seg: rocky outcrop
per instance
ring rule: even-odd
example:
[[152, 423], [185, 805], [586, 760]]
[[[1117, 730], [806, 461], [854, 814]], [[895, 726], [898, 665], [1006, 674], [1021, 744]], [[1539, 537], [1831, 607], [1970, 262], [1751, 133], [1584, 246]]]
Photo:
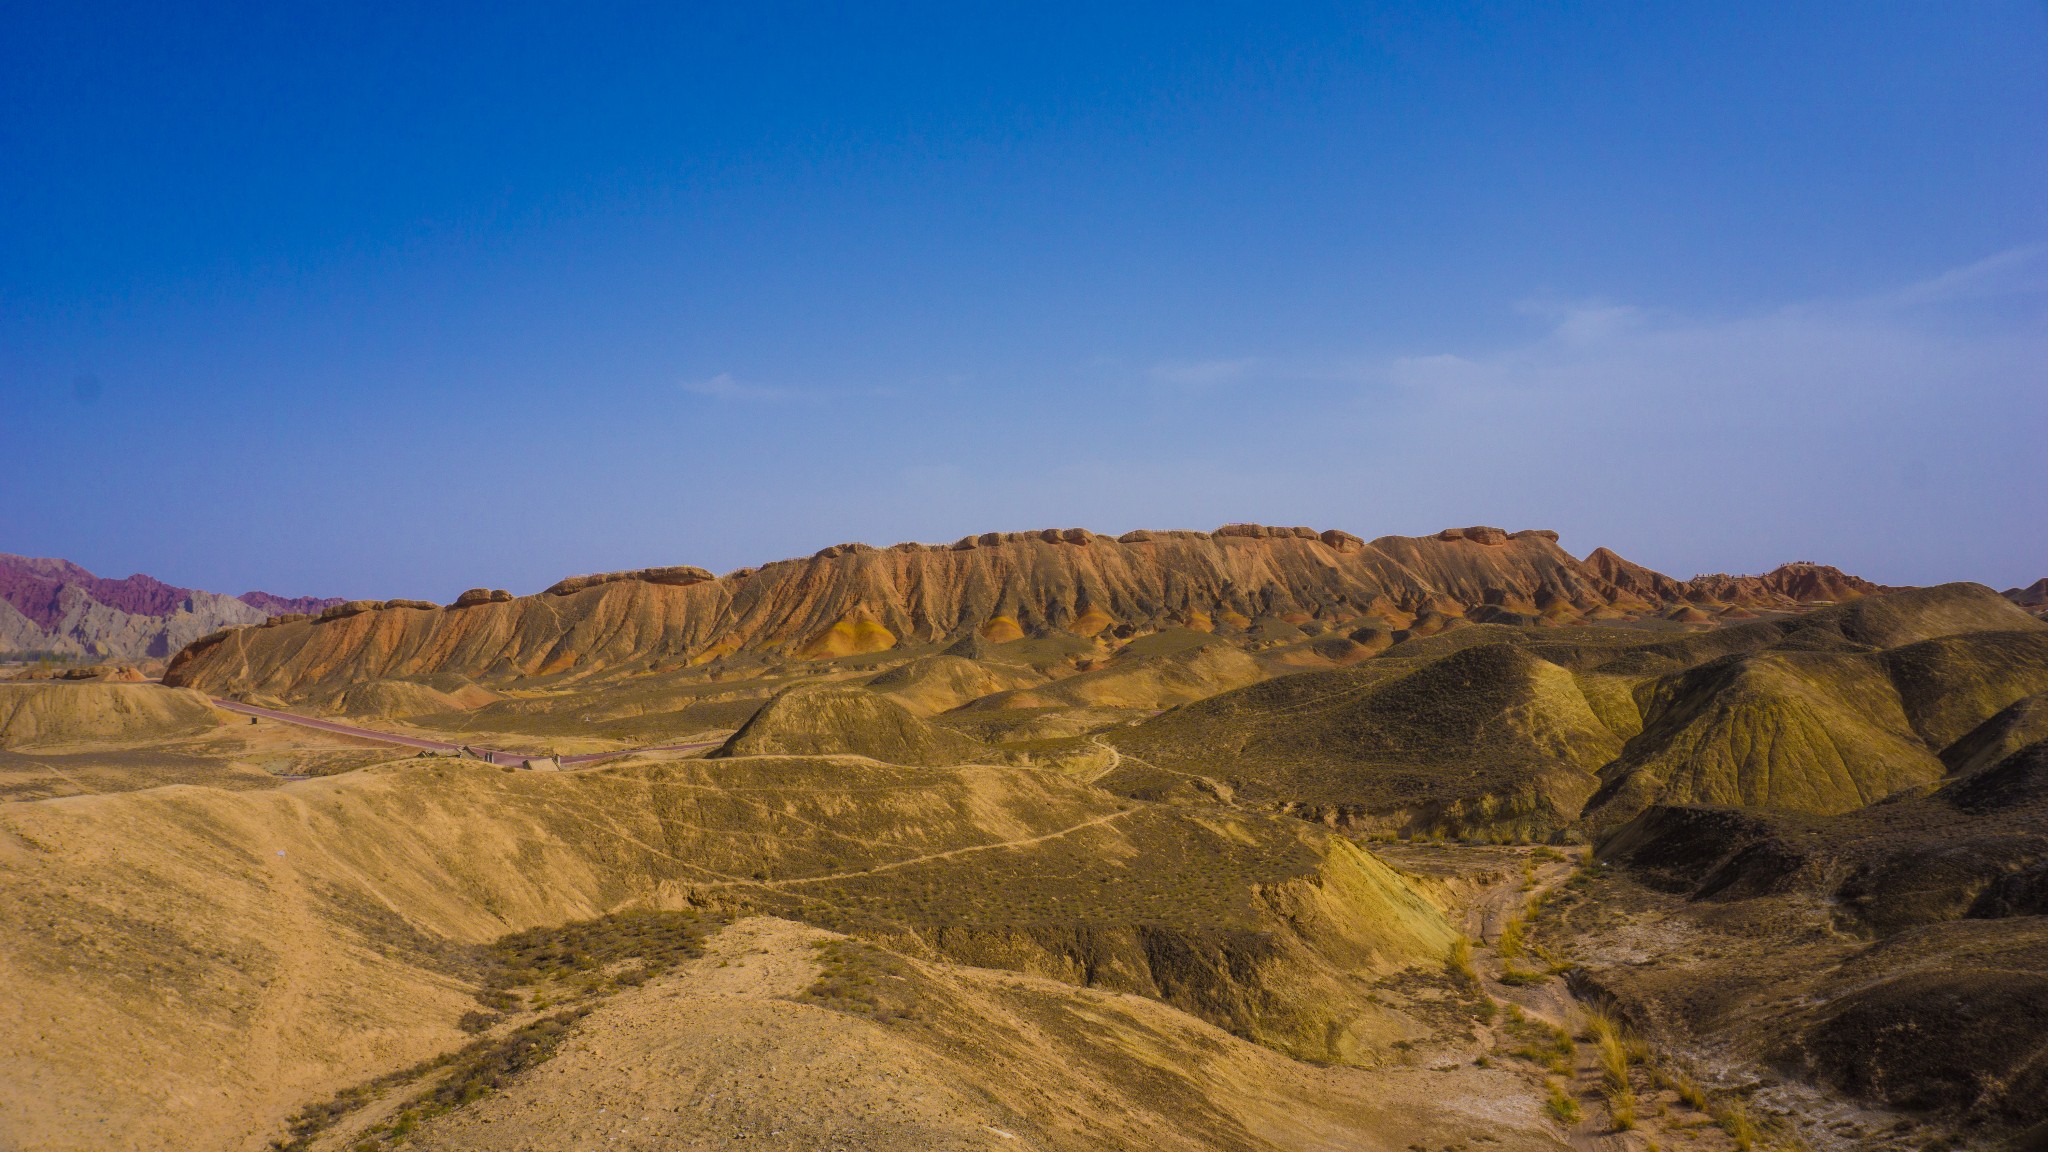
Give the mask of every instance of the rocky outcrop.
[[1433, 631], [1482, 606], [1552, 621], [1669, 609], [1690, 601], [1670, 591], [1680, 583], [1641, 569], [1581, 562], [1559, 547], [1554, 532], [1471, 527], [1420, 537], [1384, 537], [1368, 542], [1344, 532], [1231, 524], [1215, 532], [1135, 531], [1115, 539], [1076, 528], [969, 536], [948, 545], [834, 545], [811, 556], [713, 577], [702, 568], [674, 567], [575, 577], [528, 598], [465, 593], [458, 610], [392, 612], [387, 602], [352, 602], [328, 609], [320, 620], [209, 637], [174, 660], [172, 681], [223, 693], [259, 692], [288, 699], [337, 691], [351, 681], [443, 673], [495, 679], [671, 668], [742, 652], [792, 659], [834, 659], [916, 645], [1058, 636], [1121, 639], [1178, 626], [1236, 638], [1263, 618]]
[[473, 607], [482, 604], [509, 602], [514, 598], [509, 591], [498, 589], [488, 589], [480, 587], [466, 590], [449, 606], [457, 609]]
[[1669, 577], [1628, 561], [1609, 549], [1601, 547], [1589, 554], [1585, 561], [1586, 566], [1616, 589], [1630, 597], [1634, 602], [1647, 605], [1671, 602], [1685, 598], [1685, 585]]
[[559, 581], [544, 591], [545, 595], [566, 595], [605, 584], [626, 581], [634, 581], [656, 585], [686, 586], [715, 579], [707, 570], [692, 566], [668, 566], [571, 577]]

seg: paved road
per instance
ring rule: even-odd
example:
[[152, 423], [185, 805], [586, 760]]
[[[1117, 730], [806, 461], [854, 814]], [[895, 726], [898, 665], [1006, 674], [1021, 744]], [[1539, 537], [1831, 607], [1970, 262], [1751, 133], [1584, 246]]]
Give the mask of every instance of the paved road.
[[[333, 721], [314, 718], [222, 698], [213, 698], [213, 704], [225, 710], [329, 732], [425, 750], [458, 753], [465, 749], [487, 763], [518, 767], [530, 760], [547, 759], [543, 754], [504, 751], [379, 731]], [[720, 741], [697, 742], [564, 756], [559, 759], [564, 768], [633, 753], [663, 751], [685, 751], [716, 746]]]

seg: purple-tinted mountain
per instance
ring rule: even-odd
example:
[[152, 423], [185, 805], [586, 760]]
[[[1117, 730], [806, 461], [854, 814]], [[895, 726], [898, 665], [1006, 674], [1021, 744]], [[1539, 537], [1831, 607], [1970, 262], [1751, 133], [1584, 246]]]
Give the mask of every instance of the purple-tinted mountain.
[[296, 614], [316, 614], [346, 601], [342, 597], [285, 597], [263, 591], [249, 591], [236, 598], [272, 616]]
[[199, 636], [229, 625], [258, 623], [281, 614], [317, 612], [342, 601], [331, 598], [288, 598], [255, 591], [236, 597], [175, 586], [140, 573], [120, 579], [103, 578], [68, 560], [0, 554], [0, 653], [31, 652], [109, 659], [144, 659], [167, 656]]

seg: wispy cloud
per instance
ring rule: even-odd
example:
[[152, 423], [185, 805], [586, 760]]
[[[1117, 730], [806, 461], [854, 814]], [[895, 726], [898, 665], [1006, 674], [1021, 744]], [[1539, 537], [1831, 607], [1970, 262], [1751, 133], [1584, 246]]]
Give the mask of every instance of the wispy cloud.
[[[1548, 332], [1519, 346], [1483, 353], [1439, 352], [1390, 360], [1357, 404], [1367, 419], [1400, 425], [1373, 471], [1389, 485], [1427, 483], [1431, 494], [1498, 517], [1537, 521], [1563, 514], [1617, 536], [1629, 531], [1673, 565], [1766, 564], [1812, 550], [1899, 580], [1929, 580], [2048, 564], [2048, 536], [2036, 527], [2029, 494], [2048, 485], [2048, 459], [2037, 443], [2048, 422], [2048, 247], [2017, 249], [1896, 289], [1851, 298], [1805, 301], [1749, 316], [1699, 317], [1602, 301], [1532, 308], [1553, 319]], [[1901, 537], [1922, 542], [1919, 557], [1900, 554]]]
[[739, 403], [819, 403], [859, 400], [887, 400], [903, 394], [899, 388], [885, 385], [857, 385], [822, 387], [766, 384], [740, 380], [727, 371], [706, 379], [682, 382], [679, 386], [685, 393], [709, 399]]
[[782, 402], [814, 395], [808, 390], [782, 386], [741, 382], [729, 373], [722, 372], [705, 380], [683, 382], [680, 386], [684, 392], [706, 398], [738, 402]]
[[1237, 358], [1166, 362], [1153, 365], [1148, 371], [1149, 378], [1160, 383], [1195, 388], [1211, 387], [1238, 381], [1245, 378], [1259, 363], [1253, 358]]

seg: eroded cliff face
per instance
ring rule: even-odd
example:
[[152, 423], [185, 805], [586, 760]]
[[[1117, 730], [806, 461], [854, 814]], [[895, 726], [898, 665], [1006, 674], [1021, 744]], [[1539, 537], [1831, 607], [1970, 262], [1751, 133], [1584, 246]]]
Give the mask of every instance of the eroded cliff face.
[[[174, 660], [169, 682], [212, 692], [304, 697], [348, 681], [442, 673], [498, 678], [677, 667], [744, 651], [800, 659], [832, 658], [978, 635], [998, 642], [1054, 634], [1124, 637], [1175, 626], [1231, 634], [1259, 618], [1334, 623], [1375, 619], [1395, 627], [1487, 609], [1565, 620], [1592, 614], [1659, 609], [1696, 599], [1684, 584], [1631, 565], [1581, 562], [1559, 548], [1553, 532], [1455, 528], [1427, 537], [1385, 537], [1369, 542], [1339, 531], [1231, 525], [1212, 533], [1136, 531], [1114, 539], [1078, 529], [971, 536], [949, 545], [836, 545], [805, 558], [714, 576], [682, 567], [566, 579], [538, 596], [466, 595], [447, 609], [415, 601], [351, 602], [312, 618], [289, 618], [204, 638]], [[1747, 600], [1760, 606], [1796, 606], [1793, 598], [1764, 589]]]

